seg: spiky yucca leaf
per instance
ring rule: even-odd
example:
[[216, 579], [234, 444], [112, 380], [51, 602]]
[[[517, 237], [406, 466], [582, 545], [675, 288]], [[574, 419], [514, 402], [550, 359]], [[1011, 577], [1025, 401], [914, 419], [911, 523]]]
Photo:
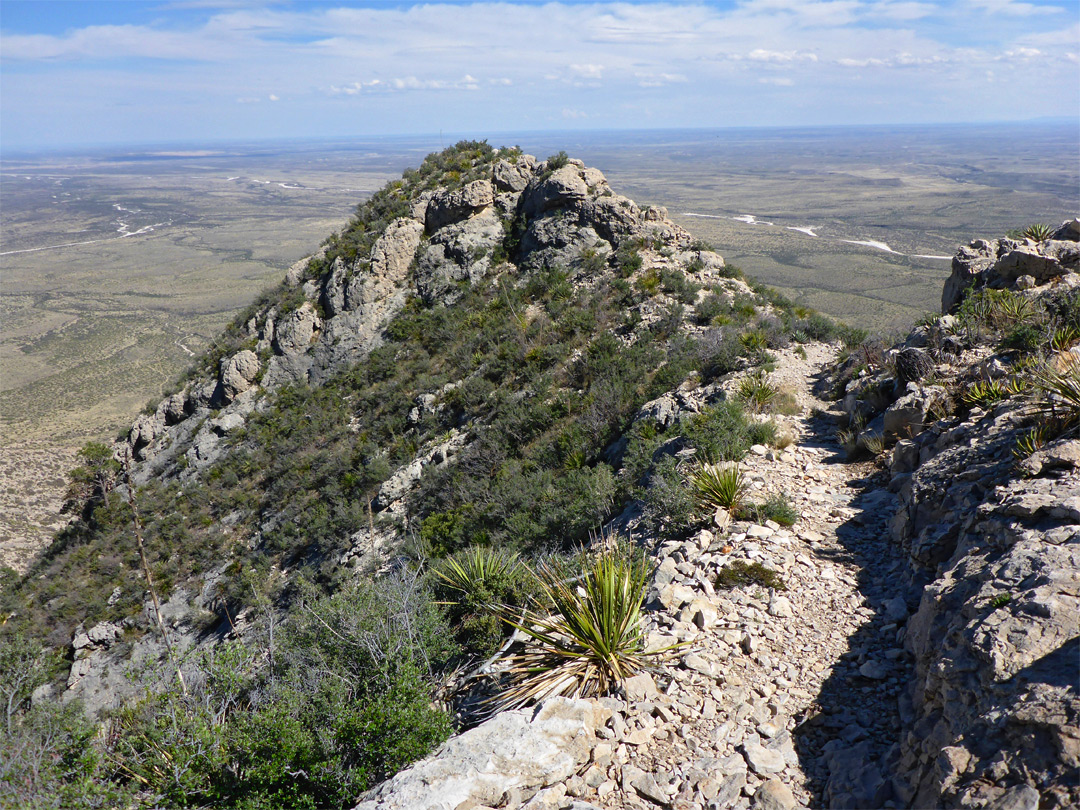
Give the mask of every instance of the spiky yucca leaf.
[[1059, 370], [1048, 364], [1035, 373], [1034, 378], [1041, 395], [1036, 404], [1039, 410], [1051, 416], [1061, 419], [1070, 424], [1080, 420], [1080, 363], [1068, 362]]
[[731, 511], [738, 507], [746, 493], [748, 485], [737, 463], [717, 464], [705, 462], [699, 465], [690, 474], [690, 483], [695, 495], [700, 503], [709, 508], [715, 509], [720, 506]]
[[746, 406], [755, 412], [761, 412], [767, 409], [777, 396], [779, 392], [778, 388], [769, 382], [766, 374], [761, 370], [742, 379], [738, 385], [736, 395]]
[[972, 382], [961, 395], [961, 399], [967, 404], [982, 407], [988, 407], [1009, 396], [1006, 387], [998, 379]]
[[542, 563], [536, 571], [545, 597], [554, 607], [552, 614], [546, 616], [529, 609], [523, 616], [508, 608], [500, 609], [500, 616], [528, 636], [532, 644], [525, 651], [508, 657], [505, 673], [512, 683], [491, 701], [496, 709], [514, 708], [534, 703], [553, 696], [590, 697], [609, 694], [620, 681], [644, 668], [650, 658], [664, 654], [667, 650], [645, 651], [641, 621], [641, 607], [649, 570], [641, 556], [622, 548], [606, 549], [588, 558], [580, 578], [567, 578], [565, 570]]
[[517, 554], [511, 551], [476, 545], [459, 552], [447, 558], [434, 567], [433, 572], [449, 589], [464, 594], [473, 593], [480, 585], [494, 581], [512, 579], [524, 567]]

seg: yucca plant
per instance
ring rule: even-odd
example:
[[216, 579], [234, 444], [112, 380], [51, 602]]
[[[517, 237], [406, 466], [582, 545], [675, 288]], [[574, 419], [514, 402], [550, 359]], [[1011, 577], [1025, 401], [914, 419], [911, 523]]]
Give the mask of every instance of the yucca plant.
[[736, 392], [736, 397], [754, 412], [761, 412], [768, 409], [779, 393], [779, 389], [768, 381], [767, 375], [760, 370], [744, 378], [739, 382]]
[[766, 350], [768, 346], [768, 341], [766, 333], [759, 329], [750, 329], [740, 334], [739, 339], [743, 347], [747, 352], [752, 353], [762, 352]]
[[859, 437], [865, 426], [865, 416], [860, 412], [856, 412], [851, 419], [847, 428], [837, 430], [836, 437], [838, 442], [844, 450], [848, 457], [854, 457], [860, 450]]
[[1062, 421], [1063, 427], [1071, 426], [1080, 421], [1080, 363], [1072, 362], [1059, 370], [1048, 364], [1034, 374], [1035, 385], [1041, 394], [1035, 405], [1045, 415]]
[[1021, 459], [1027, 458], [1045, 446], [1049, 433], [1048, 429], [1046, 425], [1039, 425], [1018, 437], [1013, 452], [1014, 457]]
[[688, 479], [698, 501], [704, 506], [711, 509], [722, 507], [731, 511], [736, 509], [741, 503], [748, 489], [748, 485], [737, 462], [719, 464], [704, 462], [691, 471]]
[[1054, 351], [1062, 352], [1067, 351], [1078, 341], [1080, 341], [1080, 330], [1070, 324], [1064, 324], [1054, 330], [1051, 340], [1051, 346]]
[[483, 655], [497, 648], [511, 628], [499, 617], [499, 610], [504, 607], [520, 611], [532, 598], [537, 590], [531, 573], [514, 552], [485, 546], [474, 546], [458, 552], [434, 565], [435, 590], [441, 604], [445, 605], [459, 642]]
[[1042, 223], [1033, 223], [1025, 228], [1022, 233], [1022, 237], [1036, 241], [1044, 241], [1050, 238], [1052, 234], [1052, 230], [1049, 225]]
[[449, 590], [465, 594], [474, 593], [482, 584], [514, 579], [523, 569], [523, 565], [516, 553], [502, 549], [476, 545], [455, 554], [442, 561], [434, 567], [433, 572]]
[[877, 434], [869, 434], [861, 437], [859, 442], [864, 449], [874, 457], [880, 456], [884, 453], [886, 445], [884, 436]]
[[530, 608], [522, 616], [505, 607], [499, 615], [527, 636], [530, 642], [526, 649], [505, 659], [509, 686], [490, 701], [496, 710], [526, 706], [554, 696], [593, 697], [611, 693], [619, 682], [647, 667], [649, 659], [668, 653], [668, 649], [645, 651], [641, 611], [649, 569], [642, 555], [617, 544], [587, 558], [580, 576], [574, 577], [561, 565], [540, 564], [536, 571], [544, 599], [554, 607], [549, 616]]

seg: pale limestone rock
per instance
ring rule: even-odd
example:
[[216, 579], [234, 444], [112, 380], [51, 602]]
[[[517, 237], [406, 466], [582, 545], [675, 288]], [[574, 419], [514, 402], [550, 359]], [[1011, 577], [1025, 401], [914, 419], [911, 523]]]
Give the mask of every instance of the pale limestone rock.
[[260, 369], [260, 362], [258, 356], [250, 350], [243, 350], [222, 361], [220, 375], [220, 380], [225, 401], [230, 403], [239, 394], [251, 388]]
[[611, 711], [594, 701], [553, 698], [534, 709], [503, 712], [482, 724], [451, 739], [430, 757], [404, 770], [362, 798], [355, 810], [453, 810], [467, 801], [496, 807], [506, 793], [514, 789], [536, 789], [563, 783], [589, 761], [591, 752], [597, 742], [596, 733], [611, 715]]

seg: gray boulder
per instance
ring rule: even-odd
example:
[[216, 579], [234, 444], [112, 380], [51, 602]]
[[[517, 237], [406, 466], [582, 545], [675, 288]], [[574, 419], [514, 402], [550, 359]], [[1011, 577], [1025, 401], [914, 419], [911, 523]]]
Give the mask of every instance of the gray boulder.
[[473, 217], [444, 227], [434, 234], [426, 245], [422, 247], [417, 257], [416, 284], [417, 291], [426, 303], [441, 301], [447, 303], [459, 297], [458, 283], [473, 283], [486, 276], [492, 268], [492, 253], [501, 243], [505, 235], [500, 218], [494, 208], [488, 208]]
[[457, 190], [442, 190], [435, 193], [427, 204], [425, 215], [425, 223], [428, 233], [432, 233], [446, 226], [460, 221], [474, 215], [481, 210], [491, 205], [494, 200], [494, 189], [492, 183], [486, 180], [476, 180]]
[[527, 217], [532, 218], [554, 209], [572, 206], [585, 200], [589, 193], [589, 187], [582, 169], [574, 165], [567, 165], [550, 173], [547, 177], [542, 174], [532, 180], [522, 194], [520, 205], [522, 214]]
[[1075, 218], [1065, 221], [1051, 236], [1052, 240], [1065, 241], [1080, 242], [1080, 219]]
[[909, 439], [920, 434], [932, 419], [931, 412], [936, 408], [944, 406], [948, 400], [948, 394], [945, 389], [939, 386], [919, 386], [911, 382], [908, 386], [908, 393], [896, 400], [883, 414], [882, 430], [887, 439]]
[[532, 177], [535, 166], [535, 159], [530, 155], [521, 155], [515, 163], [508, 160], [500, 160], [494, 165], [492, 179], [496, 189], [503, 192], [519, 192], [523, 191]]
[[597, 732], [611, 716], [611, 710], [594, 701], [560, 698], [548, 699], [537, 708], [503, 712], [482, 724], [453, 738], [428, 758], [406, 769], [361, 798], [355, 810], [448, 810], [479, 805], [500, 806], [504, 797], [515, 791], [535, 790], [564, 782], [588, 762], [597, 741]]
[[235, 399], [237, 395], [251, 388], [257, 376], [261, 366], [258, 356], [250, 350], [243, 350], [221, 361], [220, 381], [225, 402], [230, 402]]
[[322, 324], [322, 320], [317, 313], [313, 304], [309, 301], [305, 301], [299, 308], [281, 317], [275, 327], [274, 348], [278, 353], [284, 355], [297, 354], [306, 351], [317, 336]]

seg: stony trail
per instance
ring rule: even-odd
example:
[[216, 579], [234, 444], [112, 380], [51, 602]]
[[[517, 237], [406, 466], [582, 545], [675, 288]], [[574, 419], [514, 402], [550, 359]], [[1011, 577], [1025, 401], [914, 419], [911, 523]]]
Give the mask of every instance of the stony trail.
[[[769, 493], [784, 492], [801, 515], [793, 528], [738, 522], [704, 531], [688, 541], [666, 543], [659, 547], [649, 623], [651, 644], [689, 643], [653, 675], [632, 679], [625, 698], [601, 701], [614, 713], [582, 774], [538, 793], [528, 806], [577, 806], [702, 808], [889, 807], [886, 763], [895, 759], [900, 725], [898, 696], [912, 669], [902, 646], [903, 624], [915, 602], [907, 602], [900, 583], [901, 560], [888, 540], [888, 525], [896, 500], [874, 462], [849, 463], [834, 437], [836, 423], [816, 410], [828, 407], [813, 393], [834, 353], [826, 346], [811, 346], [805, 359], [785, 351], [772, 380], [795, 394], [802, 412], [777, 419], [796, 441], [785, 450], [755, 449], [742, 464], [751, 481], [750, 501], [762, 502]], [[761, 563], [781, 574], [786, 590], [752, 585], [716, 591], [716, 572], [738, 560]]]

